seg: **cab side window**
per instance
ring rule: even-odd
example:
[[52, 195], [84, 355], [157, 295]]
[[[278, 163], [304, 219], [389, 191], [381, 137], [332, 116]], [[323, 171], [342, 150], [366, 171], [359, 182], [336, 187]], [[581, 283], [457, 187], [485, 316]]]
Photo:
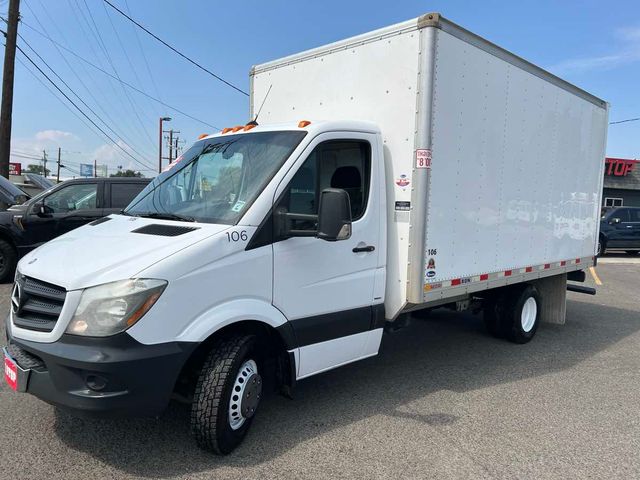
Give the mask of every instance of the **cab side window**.
[[630, 218], [630, 222], [633, 222], [640, 223], [640, 209], [629, 209]]
[[80, 210], [95, 209], [97, 197], [97, 184], [93, 183], [80, 184], [70, 185], [52, 193], [43, 200], [44, 205], [49, 209], [50, 213], [65, 213]]
[[621, 223], [628, 223], [630, 220], [629, 209], [627, 208], [622, 208], [624, 209], [619, 209], [614, 211], [611, 217], [612, 219], [615, 218], [619, 218]]
[[[316, 147], [292, 179], [279, 204], [278, 208], [284, 208], [288, 213], [309, 214], [316, 215], [318, 211], [319, 196], [321, 191], [327, 188], [336, 188], [345, 190], [349, 194], [351, 206], [352, 220], [356, 221], [364, 215], [369, 194], [371, 161], [371, 149], [368, 142], [351, 140], [326, 141]], [[316, 228], [315, 222], [304, 220], [295, 220], [292, 229], [311, 230]]]

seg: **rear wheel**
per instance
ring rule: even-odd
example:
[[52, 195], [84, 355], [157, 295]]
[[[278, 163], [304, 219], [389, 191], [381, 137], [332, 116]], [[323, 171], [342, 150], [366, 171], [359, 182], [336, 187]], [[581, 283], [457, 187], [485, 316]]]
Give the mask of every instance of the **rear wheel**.
[[514, 290], [510, 296], [504, 319], [504, 330], [506, 338], [512, 342], [521, 344], [529, 342], [534, 336], [538, 328], [540, 313], [540, 295], [537, 290], [533, 285], [528, 285], [523, 288]]
[[214, 345], [199, 374], [191, 410], [191, 429], [196, 441], [200, 447], [218, 454], [228, 454], [238, 446], [248, 432], [262, 396], [262, 378], [259, 373], [260, 359], [255, 335], [236, 335], [220, 341]]
[[602, 256], [605, 254], [606, 248], [606, 243], [601, 239], [599, 239], [597, 246], [596, 256]]
[[626, 253], [629, 255], [638, 255], [638, 254], [640, 251], [638, 250], [626, 250]]
[[17, 262], [17, 254], [15, 250], [11, 244], [4, 240], [0, 240], [0, 282], [5, 282], [10, 281], [15, 269]]

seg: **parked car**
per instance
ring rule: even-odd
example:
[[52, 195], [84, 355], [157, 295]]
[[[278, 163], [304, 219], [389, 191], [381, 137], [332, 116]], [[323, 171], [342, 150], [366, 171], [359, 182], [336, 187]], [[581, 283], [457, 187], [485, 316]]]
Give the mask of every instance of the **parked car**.
[[38, 174], [32, 173], [24, 173], [20, 175], [10, 175], [9, 180], [20, 189], [31, 197], [33, 197], [46, 190], [54, 186], [56, 183], [50, 179]]
[[0, 214], [0, 281], [6, 281], [11, 277], [18, 259], [33, 249], [58, 236], [101, 217], [121, 211], [151, 180], [144, 178], [90, 178], [69, 180], [55, 186], [21, 204], [15, 204]]
[[5, 210], [14, 205], [23, 204], [32, 197], [26, 193], [4, 177], [0, 176], [0, 210]]
[[603, 209], [601, 218], [599, 242], [598, 245], [598, 255], [602, 255], [610, 248], [622, 249], [631, 255], [637, 255], [640, 251], [640, 207], [616, 207]]

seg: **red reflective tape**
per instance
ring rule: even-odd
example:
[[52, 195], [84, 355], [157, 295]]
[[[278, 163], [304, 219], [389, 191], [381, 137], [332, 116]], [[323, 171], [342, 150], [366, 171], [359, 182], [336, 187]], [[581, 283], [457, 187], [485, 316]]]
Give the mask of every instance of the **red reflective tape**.
[[550, 264], [545, 264], [544, 267], [544, 269], [548, 269], [550, 268]]
[[451, 281], [451, 285], [453, 286], [460, 285], [461, 283], [461, 279], [455, 279]]
[[533, 267], [526, 267], [526, 272], [531, 272], [533, 271]]
[[489, 276], [488, 274], [484, 274], [480, 275], [480, 281], [487, 280], [488, 280]]
[[579, 257], [577, 260], [576, 258], [576, 264], [579, 264], [581, 261]]
[[507, 270], [504, 272], [504, 276], [511, 276], [512, 274], [512, 270]]
[[561, 261], [560, 264], [560, 266], [564, 266], [566, 265], [566, 261]]

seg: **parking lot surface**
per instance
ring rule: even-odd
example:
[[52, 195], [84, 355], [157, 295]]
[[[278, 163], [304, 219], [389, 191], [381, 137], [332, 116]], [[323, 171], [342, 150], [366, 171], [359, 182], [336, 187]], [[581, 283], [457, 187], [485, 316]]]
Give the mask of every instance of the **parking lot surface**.
[[[159, 419], [93, 420], [73, 418], [29, 395], [13, 393], [4, 383], [0, 388], [0, 471], [9, 478], [243, 478], [583, 478], [640, 478], [640, 266], [621, 255], [600, 263], [596, 271], [603, 284], [595, 297], [569, 293], [566, 326], [542, 325], [532, 343], [517, 346], [486, 335], [480, 316], [437, 310], [426, 320], [415, 319], [408, 328], [385, 336], [379, 356], [300, 382], [294, 401], [274, 395], [267, 397], [244, 444], [229, 457], [216, 457], [198, 449], [188, 434], [188, 408], [175, 404]], [[4, 320], [9, 304], [10, 285], [0, 285], [0, 314]]]

